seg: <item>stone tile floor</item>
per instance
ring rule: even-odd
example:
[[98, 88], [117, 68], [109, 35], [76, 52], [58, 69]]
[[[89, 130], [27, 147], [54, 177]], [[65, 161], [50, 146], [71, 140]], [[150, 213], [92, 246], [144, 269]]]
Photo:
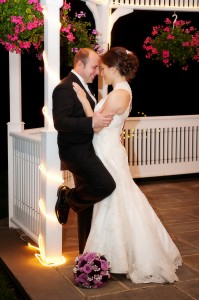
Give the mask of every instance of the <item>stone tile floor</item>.
[[111, 279], [106, 287], [100, 289], [90, 290], [75, 287], [73, 283], [73, 275], [72, 271], [75, 258], [78, 254], [76, 215], [73, 211], [70, 211], [68, 223], [63, 228], [63, 254], [67, 259], [67, 264], [56, 268], [42, 267], [34, 257], [34, 253], [31, 252], [20, 238], [21, 234], [20, 230], [8, 228], [6, 220], [1, 220], [0, 225], [0, 257], [10, 270], [18, 282], [24, 289], [30, 299], [39, 300], [47, 299], [50, 300], [81, 300], [85, 299], [106, 300], [112, 299], [117, 300], [180, 300], [199, 300], [199, 173], [192, 176], [175, 176], [167, 178], [136, 180], [137, 184], [145, 194], [181, 252], [183, 259], [183, 266], [178, 269], [177, 274], [180, 280], [172, 284], [133, 284], [131, 281], [127, 280], [125, 275], [114, 275]]

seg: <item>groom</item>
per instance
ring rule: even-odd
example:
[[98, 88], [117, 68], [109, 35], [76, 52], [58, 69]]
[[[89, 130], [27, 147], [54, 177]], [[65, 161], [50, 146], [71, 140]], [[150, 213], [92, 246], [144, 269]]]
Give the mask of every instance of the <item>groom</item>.
[[92, 142], [93, 136], [93, 128], [100, 128], [107, 127], [113, 119], [113, 114], [103, 114], [102, 109], [94, 113], [93, 117], [86, 117], [82, 105], [78, 99], [71, 83], [76, 82], [86, 91], [87, 97], [93, 110], [95, 106], [95, 99], [90, 92], [87, 84], [93, 82], [95, 76], [99, 74], [99, 67], [100, 59], [96, 52], [87, 48], [82, 48], [76, 54], [74, 58], [74, 68], [55, 88], [52, 95], [53, 101], [53, 113], [54, 127], [58, 132], [58, 136], [57, 140], [60, 160], [61, 162], [61, 170], [69, 170], [73, 175], [75, 188], [69, 189], [67, 186], [63, 185], [58, 188], [58, 198], [55, 207], [55, 211], [60, 224], [66, 224], [70, 207], [77, 213], [78, 228], [79, 250], [80, 254], [83, 253], [87, 238], [90, 231], [93, 209], [93, 205], [110, 195], [115, 190], [115, 183], [112, 177], [95, 153]]

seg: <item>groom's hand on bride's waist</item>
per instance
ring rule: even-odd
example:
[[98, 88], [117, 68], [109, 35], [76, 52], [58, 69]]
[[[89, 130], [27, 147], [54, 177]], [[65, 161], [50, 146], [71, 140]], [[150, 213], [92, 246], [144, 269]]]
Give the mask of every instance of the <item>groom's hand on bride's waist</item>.
[[116, 113], [109, 112], [111, 113], [106, 113], [102, 111], [104, 110], [100, 110], [96, 112], [95, 112], [93, 116], [93, 128], [101, 129], [110, 125], [111, 121], [112, 121], [115, 114]]

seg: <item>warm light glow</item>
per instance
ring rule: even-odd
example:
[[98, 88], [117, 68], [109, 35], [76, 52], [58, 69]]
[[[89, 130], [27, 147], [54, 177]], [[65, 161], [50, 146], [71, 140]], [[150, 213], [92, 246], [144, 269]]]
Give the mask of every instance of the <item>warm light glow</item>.
[[43, 175], [44, 174], [48, 179], [51, 179], [57, 182], [62, 183], [65, 181], [59, 176], [55, 174], [47, 172], [44, 165], [40, 164], [39, 167], [39, 169]]
[[43, 7], [43, 11], [42, 12], [44, 16], [44, 18], [48, 19], [48, 14], [47, 9]]
[[66, 258], [64, 256], [58, 257], [51, 257], [45, 258], [44, 249], [43, 241], [41, 235], [39, 235], [39, 241], [38, 239], [39, 245], [39, 247], [36, 247], [32, 245], [29, 243], [28, 244], [29, 247], [34, 249], [40, 252], [40, 254], [35, 254], [35, 256], [39, 261], [42, 265], [49, 267], [55, 267], [63, 264], [66, 263]]
[[[40, 253], [35, 254], [36, 257], [42, 265], [47, 266], [53, 267], [61, 265], [65, 263], [66, 262], [66, 258], [62, 256], [60, 257], [50, 257], [46, 258], [44, 249], [45, 249], [41, 235], [39, 235], [39, 241], [38, 239], [39, 248], [31, 245], [32, 244], [28, 244], [28, 246], [40, 252]], [[40, 210], [46, 219], [55, 222], [57, 222], [57, 219], [55, 215], [53, 214], [47, 214], [44, 202], [42, 199], [40, 199], [39, 204]], [[39, 167], [40, 171], [48, 178], [53, 179], [51, 180], [57, 181], [63, 183], [64, 181], [63, 179], [55, 174], [50, 173], [46, 171], [45, 166], [41, 164]]]
[[28, 246], [33, 249], [39, 251], [39, 248], [30, 244], [29, 242], [28, 245]]
[[39, 202], [39, 207], [41, 212], [45, 218], [51, 221], [56, 222], [57, 222], [57, 218], [56, 218], [55, 214], [48, 214], [46, 213], [46, 209], [44, 203], [44, 202], [41, 198]]
[[53, 121], [51, 117], [48, 115], [48, 111], [46, 107], [45, 106], [42, 108], [42, 112], [44, 116], [47, 120], [49, 124], [53, 125]]
[[65, 257], [61, 256], [61, 260], [56, 262], [49, 262], [51, 263], [42, 260], [44, 259], [40, 256], [42, 255], [36, 254], [35, 255], [36, 257], [42, 265], [49, 267], [55, 267], [63, 264], [67, 262], [66, 261]]
[[43, 58], [45, 66], [45, 68], [47, 72], [52, 79], [52, 81], [53, 81], [55, 85], [60, 82], [60, 78], [58, 73], [53, 71], [49, 68], [47, 56], [45, 51], [43, 51]]

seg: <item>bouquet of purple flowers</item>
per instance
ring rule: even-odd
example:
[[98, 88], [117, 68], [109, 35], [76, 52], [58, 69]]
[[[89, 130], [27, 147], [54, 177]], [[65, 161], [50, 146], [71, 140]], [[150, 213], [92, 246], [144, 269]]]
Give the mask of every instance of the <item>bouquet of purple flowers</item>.
[[95, 288], [104, 287], [107, 283], [108, 279], [110, 279], [110, 265], [106, 258], [102, 255], [98, 253], [90, 252], [86, 252], [81, 255], [75, 259], [75, 265], [73, 269], [74, 275], [74, 281], [75, 285], [86, 288]]

